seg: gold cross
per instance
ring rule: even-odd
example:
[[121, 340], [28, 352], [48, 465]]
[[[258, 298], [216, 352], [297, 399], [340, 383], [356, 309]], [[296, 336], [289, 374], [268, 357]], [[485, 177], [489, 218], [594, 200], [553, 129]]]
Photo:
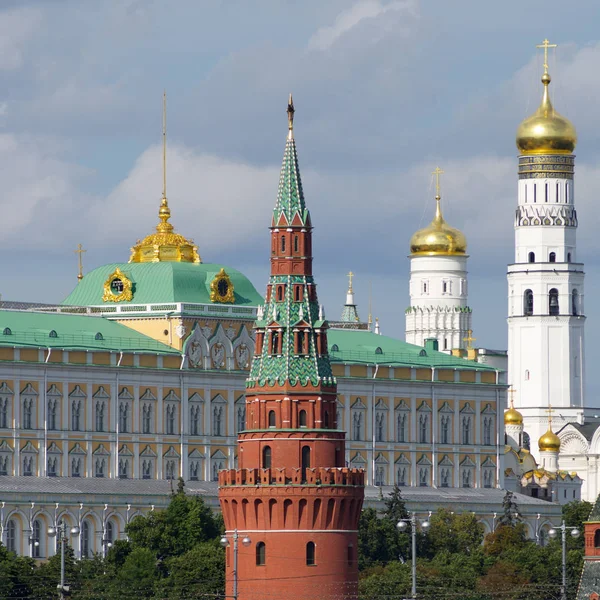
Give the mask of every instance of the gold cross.
[[351, 270], [347, 275], [349, 279], [349, 292], [352, 292], [352, 280], [354, 276], [354, 274]]
[[544, 50], [544, 70], [546, 74], [548, 71], [548, 49], [551, 48], [556, 48], [558, 44], [550, 44], [548, 39], [546, 39], [540, 44], [536, 45], [537, 48], [543, 48]]
[[468, 331], [468, 337], [462, 339], [467, 342], [467, 349], [472, 349], [472, 342], [476, 341], [476, 338], [473, 338], [472, 335], [473, 332], [470, 328]]
[[78, 256], [78, 268], [79, 266], [78, 275], [78, 279], [80, 282], [83, 278], [83, 273], [82, 254], [88, 251], [84, 250], [81, 244], [78, 244], [77, 248], [74, 252], [79, 255]]
[[444, 173], [444, 172], [439, 166], [431, 173], [436, 176], [436, 197], [440, 197], [440, 175]]
[[552, 413], [555, 412], [555, 411], [550, 404], [548, 408], [545, 412], [549, 413], [548, 414], [548, 418], [549, 426], [550, 429], [552, 422]]
[[510, 400], [509, 400], [511, 409], [512, 408], [514, 408], [514, 394], [515, 394], [517, 390], [513, 387], [511, 386], [509, 389]]

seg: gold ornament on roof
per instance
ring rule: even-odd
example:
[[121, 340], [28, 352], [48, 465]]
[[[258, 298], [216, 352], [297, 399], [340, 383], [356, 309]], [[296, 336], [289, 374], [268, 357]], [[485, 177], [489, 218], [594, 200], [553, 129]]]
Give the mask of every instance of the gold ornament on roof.
[[577, 141], [577, 134], [574, 126], [570, 121], [555, 111], [549, 97], [549, 86], [551, 79], [548, 70], [548, 48], [555, 48], [557, 44], [550, 44], [547, 39], [536, 47], [544, 49], [544, 72], [541, 79], [544, 88], [542, 101], [536, 112], [521, 123], [517, 131], [516, 144], [521, 154], [526, 155], [549, 154], [570, 154], [574, 151]]
[[510, 400], [509, 398], [510, 407], [504, 414], [504, 421], [505, 425], [523, 425], [523, 416], [519, 411], [514, 408], [514, 395], [516, 391], [512, 386], [509, 390]]
[[78, 274], [77, 278], [79, 283], [83, 278], [84, 276], [83, 273], [83, 262], [82, 257], [83, 253], [87, 252], [87, 250], [83, 249], [81, 243], [79, 243], [76, 250], [74, 250], [74, 253], [78, 254]]
[[130, 263], [159, 262], [182, 262], [201, 263], [201, 259], [198, 253], [198, 249], [192, 240], [174, 232], [174, 227], [169, 221], [171, 213], [168, 203], [166, 191], [166, 93], [163, 93], [163, 190], [159, 213], [159, 222], [156, 228], [156, 232], [147, 236], [140, 242], [139, 240], [131, 250]]
[[213, 279], [210, 285], [211, 288], [210, 297], [211, 302], [216, 303], [235, 303], [234, 286], [229, 276], [223, 268], [222, 268]]
[[441, 211], [440, 176], [443, 172], [438, 166], [433, 173], [436, 178], [436, 212], [433, 221], [426, 227], [417, 231], [412, 237], [410, 241], [410, 250], [412, 255], [465, 255], [467, 246], [466, 238], [462, 232], [448, 225], [444, 219]]
[[548, 413], [548, 431], [540, 437], [538, 443], [539, 450], [542, 452], [559, 452], [561, 443], [560, 438], [552, 430], [552, 412], [555, 412], [550, 405], [546, 412]]
[[131, 280], [118, 268], [106, 279], [103, 288], [103, 302], [128, 302], [132, 300], [133, 296], [133, 285]]

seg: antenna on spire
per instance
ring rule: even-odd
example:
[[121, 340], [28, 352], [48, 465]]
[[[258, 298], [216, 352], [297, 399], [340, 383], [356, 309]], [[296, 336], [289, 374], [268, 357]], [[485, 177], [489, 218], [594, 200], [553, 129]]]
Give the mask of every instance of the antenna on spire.
[[548, 68], [549, 70], [548, 61], [548, 48], [556, 48], [558, 44], [550, 44], [548, 39], [544, 39], [544, 41], [540, 44], [536, 45], [536, 48], [544, 48], [544, 65], [543, 63], [544, 70], [544, 74], [548, 74]]
[[293, 139], [293, 126], [294, 116], [295, 110], [293, 102], [292, 94], [290, 93], [288, 101], [287, 113], [288, 117], [288, 139]]
[[166, 150], [166, 89], [163, 92], [163, 126], [162, 130], [163, 142], [162, 154], [163, 164], [163, 185], [162, 198], [166, 199]]

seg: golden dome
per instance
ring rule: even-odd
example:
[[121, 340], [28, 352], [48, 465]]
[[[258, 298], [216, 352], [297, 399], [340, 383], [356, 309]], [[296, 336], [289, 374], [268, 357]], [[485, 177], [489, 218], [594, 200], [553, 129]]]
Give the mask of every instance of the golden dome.
[[467, 244], [466, 238], [462, 232], [457, 229], [450, 227], [442, 216], [439, 193], [436, 197], [436, 213], [432, 222], [426, 227], [415, 232], [410, 241], [410, 250], [412, 255], [465, 255]]
[[548, 430], [543, 436], [541, 436], [538, 442], [538, 446], [540, 451], [558, 452], [560, 448], [560, 438], [552, 430], [550, 426]]
[[167, 199], [164, 195], [159, 210], [159, 222], [156, 228], [156, 233], [150, 234], [140, 242], [139, 240], [131, 250], [130, 263], [159, 262], [183, 262], [200, 263], [201, 259], [194, 243], [183, 236], [174, 232], [174, 226], [168, 222], [171, 215]]
[[505, 425], [523, 425], [523, 417], [521, 413], [512, 406], [504, 414], [504, 421]]
[[577, 141], [576, 129], [570, 121], [556, 112], [551, 103], [548, 90], [551, 79], [546, 69], [541, 79], [544, 86], [542, 102], [536, 112], [521, 123], [517, 131], [516, 144], [521, 154], [529, 155], [544, 154], [570, 154], [574, 151]]

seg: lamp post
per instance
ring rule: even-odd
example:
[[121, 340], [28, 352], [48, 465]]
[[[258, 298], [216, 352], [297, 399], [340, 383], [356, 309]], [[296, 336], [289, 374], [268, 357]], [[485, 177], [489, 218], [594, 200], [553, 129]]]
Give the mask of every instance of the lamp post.
[[[238, 600], [238, 544], [239, 536], [237, 528], [233, 532], [232, 536], [233, 542], [233, 600]], [[220, 543], [223, 548], [227, 548], [229, 544], [227, 533], [221, 538]], [[242, 540], [242, 544], [247, 548], [251, 543], [251, 539], [246, 535]]]
[[[411, 528], [412, 548], [412, 581], [411, 598], [417, 598], [417, 592], [416, 587], [417, 583], [416, 563], [417, 555], [416, 540], [417, 520], [416, 513], [412, 511], [410, 518], [400, 519], [396, 526], [399, 532], [405, 532], [410, 523]], [[424, 531], [428, 529], [430, 525], [429, 521], [425, 520], [420, 523]]]
[[567, 596], [566, 589], [567, 591], [566, 570], [566, 548], [567, 530], [570, 530], [570, 535], [574, 538], [579, 537], [580, 533], [578, 528], [571, 526], [567, 527], [564, 519], [559, 527], [554, 527], [548, 531], [548, 535], [553, 539], [557, 537], [559, 531], [561, 532], [562, 550], [562, 575], [561, 596], [561, 600], [567, 600]]
[[61, 550], [61, 569], [60, 584], [56, 587], [59, 591], [61, 600], [65, 599], [70, 589], [68, 585], [65, 585], [65, 546], [67, 542], [69, 534], [75, 536], [79, 535], [80, 529], [77, 525], [69, 529], [67, 524], [62, 520], [55, 526], [50, 526], [48, 529], [48, 535], [51, 537], [57, 537], [57, 544], [60, 544]]

